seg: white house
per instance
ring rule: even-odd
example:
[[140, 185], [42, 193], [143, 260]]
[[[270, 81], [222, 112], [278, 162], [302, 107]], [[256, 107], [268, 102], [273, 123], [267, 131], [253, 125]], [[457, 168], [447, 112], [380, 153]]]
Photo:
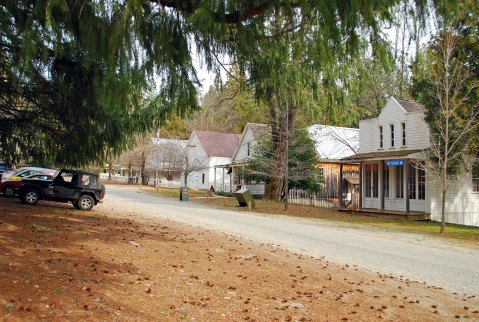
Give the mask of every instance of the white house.
[[[391, 97], [388, 101], [378, 117], [360, 121], [359, 128], [360, 134], [359, 151], [357, 155], [342, 159], [343, 163], [354, 162], [360, 162], [360, 193], [359, 211], [368, 211], [388, 213], [419, 219], [425, 219], [430, 218], [435, 221], [440, 221], [441, 203], [441, 193], [439, 184], [434, 176], [428, 174], [423, 166], [423, 162], [430, 144], [430, 135], [428, 126], [424, 119], [424, 107], [418, 103], [410, 100], [402, 100]], [[447, 222], [465, 225], [479, 226], [479, 180], [478, 167], [470, 164], [463, 168], [459, 176], [449, 189], [446, 202]]]
[[[184, 167], [188, 173], [187, 180], [187, 185], [194, 188], [207, 189], [219, 182], [223, 189], [230, 186], [230, 177], [220, 170], [214, 167], [218, 165], [230, 164], [234, 153], [242, 135], [237, 134], [202, 131], [193, 131], [187, 144], [186, 151], [187, 158], [185, 158]], [[184, 182], [184, 172], [182, 175], [182, 182]]]
[[183, 167], [184, 158], [188, 141], [184, 140], [156, 138], [151, 138], [149, 145], [149, 153], [145, 163], [145, 171], [150, 178], [149, 183], [153, 185], [156, 178], [161, 186], [180, 186], [180, 178]]
[[227, 164], [216, 168], [221, 169], [231, 175], [230, 183], [231, 183], [229, 187], [225, 187], [226, 191], [233, 192], [241, 188], [248, 189], [254, 195], [262, 196], [265, 192], [265, 182], [259, 182], [246, 178], [242, 174], [242, 170], [246, 161], [253, 156], [256, 148], [261, 141], [270, 137], [270, 126], [265, 124], [255, 123], [247, 123], [244, 129], [239, 142], [233, 155], [231, 164]]

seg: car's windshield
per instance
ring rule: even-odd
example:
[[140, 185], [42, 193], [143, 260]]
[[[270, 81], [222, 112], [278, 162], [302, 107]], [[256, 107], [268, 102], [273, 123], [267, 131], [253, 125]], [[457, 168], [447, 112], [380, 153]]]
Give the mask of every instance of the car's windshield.
[[27, 169], [25, 168], [21, 168], [17, 170], [12, 173], [12, 176], [17, 176], [22, 173]]

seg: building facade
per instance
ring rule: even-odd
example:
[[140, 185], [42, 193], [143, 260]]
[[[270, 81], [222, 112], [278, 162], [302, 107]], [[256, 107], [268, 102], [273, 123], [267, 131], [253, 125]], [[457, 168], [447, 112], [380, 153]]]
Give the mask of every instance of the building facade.
[[[428, 172], [424, 162], [431, 142], [429, 128], [424, 119], [424, 107], [418, 103], [410, 100], [402, 100], [391, 97], [388, 101], [378, 117], [360, 121], [359, 127], [360, 141], [358, 154], [342, 159], [343, 163], [359, 162], [360, 166], [359, 211], [377, 211], [412, 215], [417, 214], [419, 219], [431, 219], [439, 222], [441, 218], [441, 192], [440, 185], [435, 177]], [[447, 222], [466, 225], [479, 226], [479, 189], [476, 177], [474, 162], [465, 158], [465, 164], [456, 180], [449, 189], [446, 201]]]

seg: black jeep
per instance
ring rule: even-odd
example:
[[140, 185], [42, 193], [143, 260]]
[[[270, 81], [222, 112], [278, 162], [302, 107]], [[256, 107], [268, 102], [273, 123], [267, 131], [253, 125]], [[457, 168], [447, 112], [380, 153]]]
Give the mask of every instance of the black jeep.
[[60, 202], [71, 202], [76, 209], [85, 210], [90, 210], [103, 199], [105, 193], [105, 189], [104, 185], [100, 183], [98, 174], [89, 173], [78, 170], [61, 169], [56, 172], [52, 180], [22, 179], [22, 186], [19, 190], [19, 197], [22, 202], [32, 205], [34, 205], [41, 199]]

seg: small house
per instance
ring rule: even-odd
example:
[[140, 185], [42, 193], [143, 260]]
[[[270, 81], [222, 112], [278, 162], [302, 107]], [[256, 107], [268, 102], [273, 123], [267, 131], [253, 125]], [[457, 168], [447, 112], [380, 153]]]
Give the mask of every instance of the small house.
[[230, 176], [226, 174], [220, 169], [216, 168], [217, 165], [231, 164], [232, 158], [238, 144], [241, 138], [240, 134], [225, 133], [205, 131], [193, 131], [187, 144], [186, 149], [186, 156], [184, 161], [182, 179], [183, 181], [186, 172], [187, 178], [187, 186], [202, 189], [208, 189], [212, 186], [217, 190], [225, 191], [225, 187], [230, 187]]

